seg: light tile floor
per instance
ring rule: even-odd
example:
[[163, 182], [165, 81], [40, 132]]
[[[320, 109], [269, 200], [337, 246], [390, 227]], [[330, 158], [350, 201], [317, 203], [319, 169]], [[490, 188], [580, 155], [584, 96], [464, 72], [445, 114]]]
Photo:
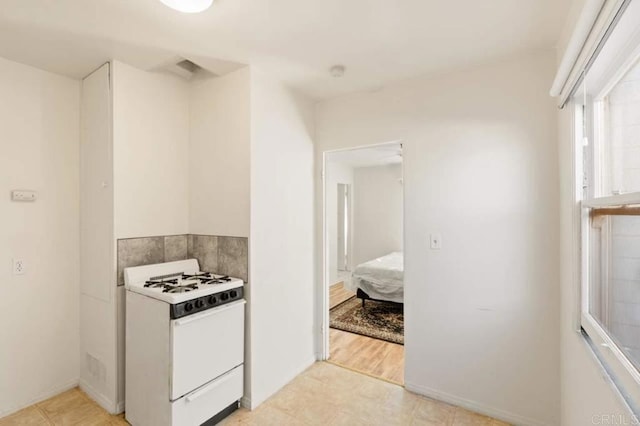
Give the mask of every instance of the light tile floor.
[[0, 419], [0, 426], [18, 425], [23, 426], [57, 425], [64, 426], [70, 425], [95, 426], [105, 426], [128, 425], [122, 416], [112, 416], [92, 400], [83, 392], [76, 387], [52, 398], [29, 407], [7, 417]]
[[362, 426], [379, 425], [504, 426], [506, 423], [447, 404], [413, 394], [396, 385], [361, 374], [328, 363], [320, 362], [315, 364], [287, 385], [279, 392], [252, 412], [242, 408], [221, 423], [226, 425], [337, 425]]
[[[469, 411], [407, 392], [401, 387], [327, 363], [320, 362], [315, 364], [255, 410], [240, 409], [222, 422], [223, 425], [257, 425], [262, 426], [311, 425], [347, 425], [351, 426], [390, 425], [502, 426], [508, 424]], [[76, 388], [34, 405], [0, 420], [0, 426], [19, 425], [69, 425], [106, 426], [129, 425], [121, 416], [111, 416], [81, 391]]]

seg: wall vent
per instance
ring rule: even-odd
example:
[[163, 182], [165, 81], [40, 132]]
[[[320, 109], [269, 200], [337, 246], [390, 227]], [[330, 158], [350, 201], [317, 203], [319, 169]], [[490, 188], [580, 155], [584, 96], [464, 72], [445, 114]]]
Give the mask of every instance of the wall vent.
[[178, 75], [188, 80], [201, 71], [203, 71], [203, 68], [197, 64], [187, 59], [180, 58], [177, 62], [170, 63], [164, 68], [168, 71]]

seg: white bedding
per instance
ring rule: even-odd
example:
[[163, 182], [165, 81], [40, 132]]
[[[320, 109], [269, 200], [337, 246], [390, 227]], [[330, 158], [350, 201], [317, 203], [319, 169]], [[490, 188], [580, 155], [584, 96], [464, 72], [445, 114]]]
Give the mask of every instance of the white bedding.
[[368, 294], [371, 298], [403, 303], [404, 301], [404, 275], [403, 252], [394, 252], [390, 254], [358, 265], [353, 272], [351, 282], [344, 285], [351, 291], [356, 292], [358, 287]]

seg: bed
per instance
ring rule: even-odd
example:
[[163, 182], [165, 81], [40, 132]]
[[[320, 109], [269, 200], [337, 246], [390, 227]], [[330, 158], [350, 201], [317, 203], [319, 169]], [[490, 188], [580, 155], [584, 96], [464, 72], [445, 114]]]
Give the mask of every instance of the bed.
[[351, 281], [344, 286], [349, 290], [355, 292], [357, 297], [361, 299], [364, 307], [366, 300], [384, 301], [398, 303], [403, 303], [404, 299], [404, 273], [403, 252], [394, 252], [387, 255], [361, 264], [356, 267], [353, 272]]

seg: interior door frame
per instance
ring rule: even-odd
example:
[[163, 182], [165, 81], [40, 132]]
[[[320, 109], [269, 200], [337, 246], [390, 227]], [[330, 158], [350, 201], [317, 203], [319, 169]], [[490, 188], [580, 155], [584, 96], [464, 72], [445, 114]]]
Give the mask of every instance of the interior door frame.
[[[332, 150], [327, 150], [322, 152], [322, 169], [321, 173], [322, 187], [322, 226], [321, 277], [320, 281], [321, 291], [321, 296], [318, 301], [318, 309], [321, 319], [321, 325], [318, 329], [319, 335], [317, 341], [320, 341], [319, 359], [323, 361], [329, 359], [330, 352], [329, 331], [329, 288], [331, 284], [329, 281], [330, 277], [329, 262], [329, 237], [327, 222], [327, 178], [326, 173], [328, 160], [327, 159], [328, 155], [335, 153], [353, 151], [399, 144], [402, 145], [404, 141], [400, 139], [374, 144], [357, 146]], [[402, 179], [404, 182], [404, 163], [402, 169]], [[403, 212], [404, 210], [404, 184], [403, 186]], [[351, 269], [355, 269], [355, 265], [351, 264]]]

